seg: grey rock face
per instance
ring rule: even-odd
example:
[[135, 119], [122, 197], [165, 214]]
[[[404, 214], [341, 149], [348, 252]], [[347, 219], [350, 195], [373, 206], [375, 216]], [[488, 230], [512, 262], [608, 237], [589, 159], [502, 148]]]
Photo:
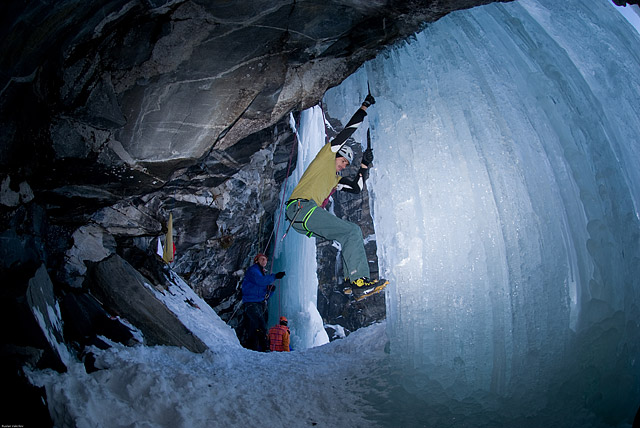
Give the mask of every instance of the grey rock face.
[[24, 254], [20, 258], [26, 263], [7, 272], [0, 262], [0, 271], [4, 280], [0, 292], [0, 319], [5, 327], [0, 348], [0, 370], [3, 386], [12, 392], [3, 396], [3, 417], [8, 419], [35, 426], [52, 426], [44, 398], [44, 390], [31, 385], [25, 373], [25, 368], [52, 368], [61, 372], [66, 371], [66, 365], [69, 361], [69, 356], [63, 336], [61, 322], [53, 285], [44, 265], [26, 262], [30, 255]]
[[101, 302], [114, 314], [125, 316], [143, 332], [147, 345], [164, 345], [184, 347], [194, 352], [204, 352], [207, 348], [205, 344], [185, 327], [174, 314], [169, 311], [165, 305], [160, 302], [146, 286], [144, 277], [129, 264], [116, 254], [93, 266], [88, 281], [88, 287]]
[[116, 243], [112, 235], [108, 234], [106, 230], [99, 226], [95, 225], [87, 225], [76, 230], [72, 236], [73, 246], [66, 253], [65, 276], [65, 282], [73, 287], [81, 287], [87, 270], [86, 262], [98, 262], [115, 253]]
[[198, 166], [186, 169], [166, 188], [166, 194], [156, 193], [149, 205], [158, 204], [154, 211], [165, 213], [163, 217], [168, 218], [169, 211], [173, 214], [174, 236], [176, 244], [176, 258], [171, 267], [186, 279], [194, 289], [213, 306], [224, 319], [232, 315], [228, 300], [238, 298], [237, 287], [243, 276], [233, 273], [247, 268], [254, 253], [262, 251], [267, 244], [273, 226], [272, 213], [278, 209], [278, 193], [287, 169], [295, 169], [295, 155], [292, 165], [288, 165], [294, 138], [285, 121], [273, 128], [256, 134], [225, 152], [213, 151]]
[[44, 265], [41, 265], [36, 271], [34, 275], [28, 282], [28, 286], [26, 292], [26, 300], [30, 308], [33, 315], [49, 345], [47, 350], [53, 354], [60, 364], [66, 365], [69, 361], [69, 352], [65, 345], [62, 330], [61, 316], [57, 302], [54, 296], [53, 285], [47, 273]]
[[11, 187], [11, 179], [8, 175], [2, 182], [0, 189], [0, 204], [9, 207], [15, 207], [21, 204], [30, 202], [34, 196], [27, 182], [23, 182], [19, 184], [18, 189], [14, 190]]
[[[220, 2], [190, 1], [157, 2], [111, 1], [85, 2], [66, 0], [55, 3], [31, 3], [10, 7], [6, 18], [10, 24], [0, 35], [6, 54], [2, 60], [0, 107], [7, 113], [2, 122], [2, 164], [25, 150], [24, 143], [33, 148], [32, 133], [24, 130], [23, 125], [37, 132], [40, 139], [50, 139], [49, 148], [57, 158], [69, 157], [88, 158], [98, 155], [109, 168], [124, 163], [164, 162], [199, 159], [212, 149], [225, 150], [252, 133], [275, 124], [290, 111], [303, 109], [315, 104], [327, 88], [337, 84], [380, 50], [451, 11], [490, 2], [486, 0], [450, 0], [434, 5], [430, 2], [347, 1], [343, 2], [238, 1]], [[47, 161], [48, 153], [39, 153], [37, 161]]]

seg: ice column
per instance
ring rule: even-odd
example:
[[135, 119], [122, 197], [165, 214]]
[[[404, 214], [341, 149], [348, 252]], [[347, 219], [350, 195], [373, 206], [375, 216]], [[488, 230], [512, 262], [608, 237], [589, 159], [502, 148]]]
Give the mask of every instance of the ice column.
[[[282, 213], [276, 212], [274, 216], [274, 224], [280, 224], [278, 228], [280, 236], [275, 237], [276, 252], [273, 271], [286, 271], [286, 276], [276, 283], [276, 293], [269, 301], [269, 326], [276, 324], [280, 316], [288, 317], [291, 334], [291, 344], [293, 349], [304, 349], [330, 342], [321, 317], [316, 307], [318, 286], [315, 238], [308, 238], [291, 228], [282, 240], [289, 224], [285, 217], [283, 208]], [[322, 110], [317, 106], [302, 112], [298, 129], [298, 154], [296, 168], [287, 181], [287, 188], [283, 189], [285, 202], [288, 199], [308, 165], [309, 165], [325, 142], [325, 131]]]

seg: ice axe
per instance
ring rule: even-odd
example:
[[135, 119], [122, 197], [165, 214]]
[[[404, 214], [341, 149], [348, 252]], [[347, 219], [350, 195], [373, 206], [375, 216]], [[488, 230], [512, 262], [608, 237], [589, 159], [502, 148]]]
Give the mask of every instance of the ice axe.
[[367, 129], [367, 147], [363, 154], [362, 164], [366, 166], [368, 168], [372, 167], [373, 155], [373, 151], [371, 145], [370, 129]]
[[[368, 128], [367, 131], [367, 150], [371, 151], [372, 153], [371, 141], [370, 132], [370, 128]], [[369, 81], [367, 81], [368, 95], [372, 96], [371, 95], [371, 93]]]

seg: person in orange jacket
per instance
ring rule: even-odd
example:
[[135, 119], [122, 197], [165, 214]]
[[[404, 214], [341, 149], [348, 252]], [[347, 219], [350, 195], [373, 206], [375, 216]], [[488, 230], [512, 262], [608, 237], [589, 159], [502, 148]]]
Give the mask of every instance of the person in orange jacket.
[[286, 317], [282, 316], [281, 315], [279, 324], [274, 326], [270, 328], [269, 333], [270, 349], [271, 351], [290, 352], [290, 331], [288, 327], [288, 321]]

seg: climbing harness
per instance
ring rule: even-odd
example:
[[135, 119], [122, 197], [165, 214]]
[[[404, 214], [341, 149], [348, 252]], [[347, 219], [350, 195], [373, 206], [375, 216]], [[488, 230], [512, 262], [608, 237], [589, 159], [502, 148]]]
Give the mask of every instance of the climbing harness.
[[313, 213], [313, 212], [319, 207], [315, 206], [310, 210], [309, 210], [305, 216], [303, 218], [302, 222], [302, 226], [307, 233], [306, 234], [307, 237], [312, 237], [313, 233], [307, 226], [307, 222]]
[[312, 208], [306, 213], [301, 221], [295, 221], [302, 208], [301, 203], [309, 201], [306, 199], [294, 199], [288, 201], [286, 206], [287, 210], [292, 204], [297, 203], [297, 208], [295, 213], [293, 217], [290, 221], [290, 223], [282, 239], [286, 236], [289, 230], [293, 224], [301, 224], [303, 229], [307, 232], [304, 234], [308, 237], [313, 237], [313, 232], [308, 228], [307, 223], [309, 219], [313, 213], [318, 207], [317, 205]]
[[[299, 203], [298, 202], [298, 207], [283, 236], [281, 240], [281, 243], [287, 235], [289, 231], [296, 219], [301, 209], [301, 207]], [[291, 202], [287, 204], [286, 208], [288, 209], [288, 207], [294, 202]]]

